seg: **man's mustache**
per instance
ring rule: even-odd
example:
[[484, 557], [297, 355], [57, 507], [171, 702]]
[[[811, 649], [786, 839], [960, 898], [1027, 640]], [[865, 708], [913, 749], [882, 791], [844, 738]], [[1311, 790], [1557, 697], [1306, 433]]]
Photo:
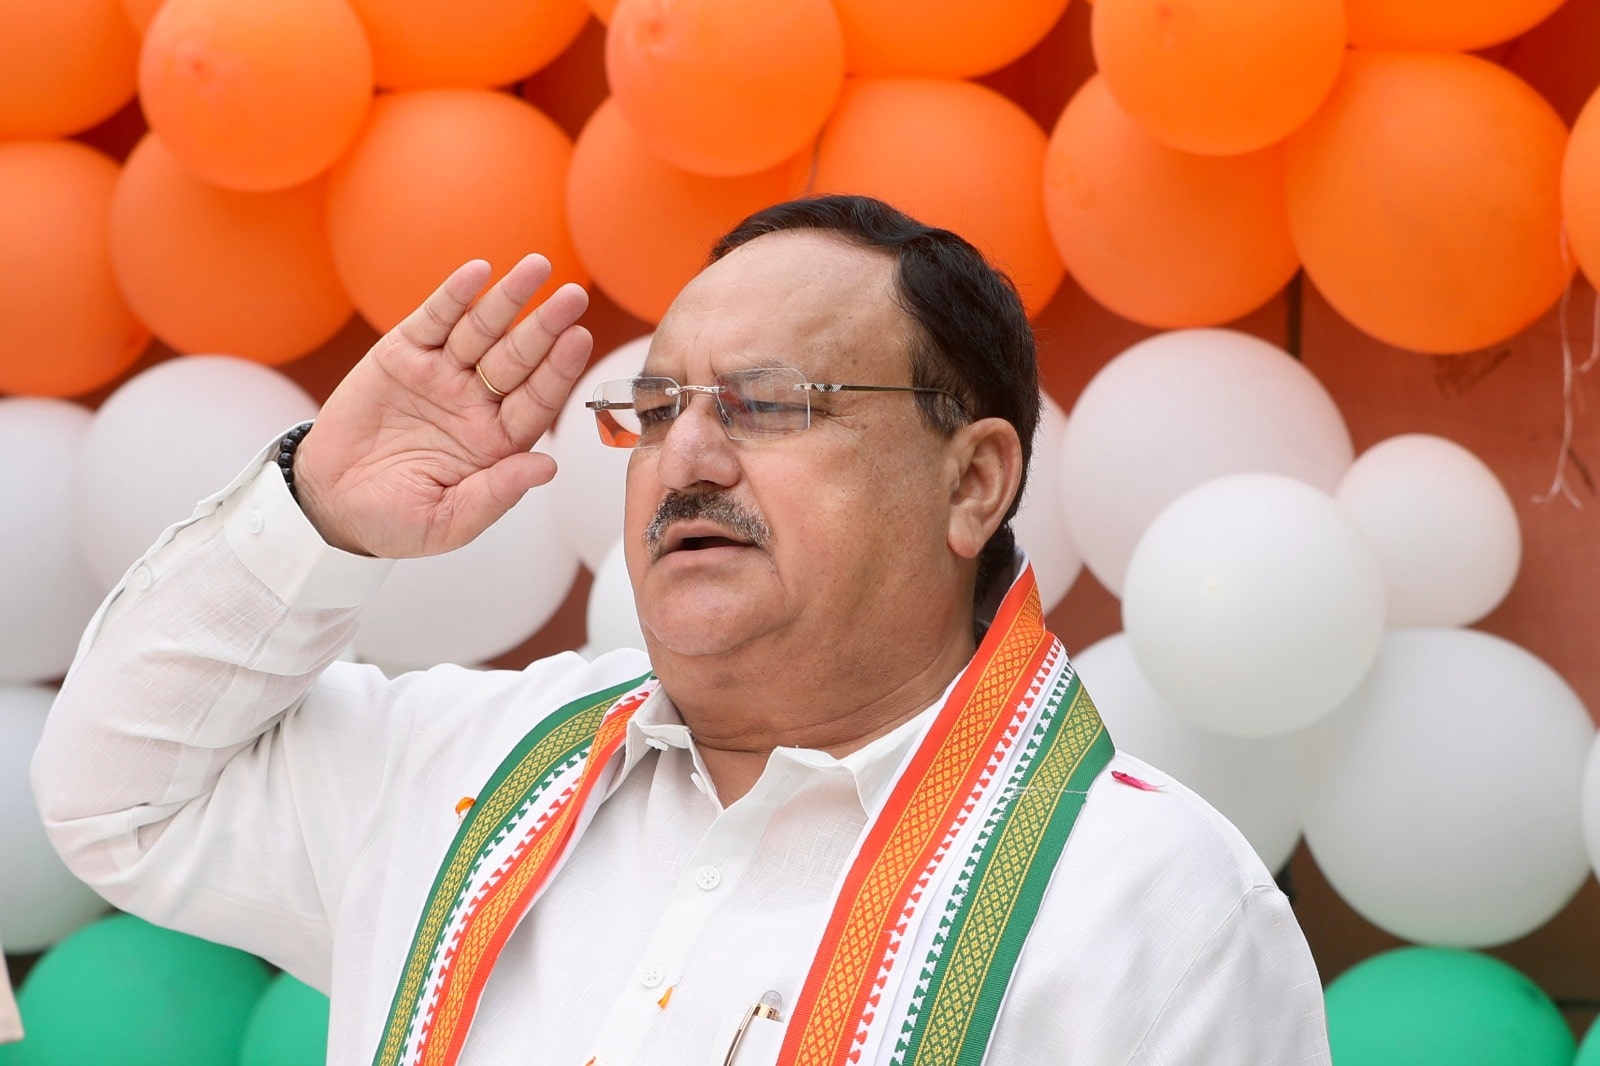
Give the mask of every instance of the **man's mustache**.
[[669, 489], [643, 533], [652, 561], [659, 560], [667, 530], [674, 522], [691, 519], [704, 519], [719, 525], [755, 547], [765, 548], [771, 537], [770, 528], [760, 514], [746, 507], [726, 492], [684, 493]]

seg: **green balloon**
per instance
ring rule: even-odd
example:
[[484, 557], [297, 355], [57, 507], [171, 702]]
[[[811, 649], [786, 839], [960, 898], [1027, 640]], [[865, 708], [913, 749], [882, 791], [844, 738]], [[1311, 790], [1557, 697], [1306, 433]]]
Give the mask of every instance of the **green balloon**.
[[1490, 956], [1455, 949], [1408, 947], [1377, 955], [1350, 969], [1326, 988], [1326, 1003], [1330, 1040], [1335, 1066], [1572, 1066], [1576, 1044], [1555, 1003], [1520, 971]]
[[1576, 1060], [1573, 1066], [1600, 1066], [1600, 1025], [1592, 1023], [1578, 1048]]
[[267, 967], [252, 955], [152, 925], [129, 915], [117, 914], [90, 924], [55, 945], [36, 964], [16, 995], [25, 1029], [24, 1040], [7, 1048], [0, 1062], [8, 1066], [234, 1066], [247, 1019], [270, 979]]
[[275, 978], [258, 1003], [248, 1022], [239, 1055], [238, 1066], [323, 1066], [326, 1060], [329, 1020], [329, 998], [285, 973]]

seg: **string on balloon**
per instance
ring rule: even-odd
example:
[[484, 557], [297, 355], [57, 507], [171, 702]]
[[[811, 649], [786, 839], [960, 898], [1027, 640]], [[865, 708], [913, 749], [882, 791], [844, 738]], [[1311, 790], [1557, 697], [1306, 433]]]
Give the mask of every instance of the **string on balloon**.
[[[1574, 391], [1576, 375], [1589, 372], [1600, 359], [1600, 286], [1594, 292], [1590, 353], [1582, 365], [1575, 368], [1568, 317], [1568, 311], [1576, 274], [1572, 274], [1563, 290], [1558, 309], [1559, 333], [1563, 364], [1563, 429], [1554, 478], [1548, 492], [1534, 497], [1535, 504], [1546, 504], [1560, 495], [1580, 510], [1583, 504], [1566, 481], [1566, 470], [1570, 457], [1575, 424]], [[1565, 223], [1561, 231], [1561, 251], [1564, 268], [1572, 267]]]

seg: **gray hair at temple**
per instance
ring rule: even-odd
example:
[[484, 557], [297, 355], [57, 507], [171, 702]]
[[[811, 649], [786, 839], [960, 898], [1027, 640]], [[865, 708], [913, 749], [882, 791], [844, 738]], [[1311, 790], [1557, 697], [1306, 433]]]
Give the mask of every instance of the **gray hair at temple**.
[[[1011, 523], [1022, 498], [1041, 410], [1034, 335], [1019, 295], [1009, 278], [991, 265], [971, 243], [951, 231], [927, 226], [885, 203], [865, 196], [833, 195], [796, 200], [769, 207], [746, 218], [716, 243], [709, 258], [714, 262], [735, 248], [768, 233], [804, 229], [829, 231], [854, 244], [891, 251], [897, 258], [896, 299], [915, 329], [909, 352], [913, 386], [944, 390], [960, 398], [972, 418], [999, 417], [1013, 424], [1020, 438], [1024, 463], [1023, 477], [1003, 521], [980, 553], [974, 599], [981, 602], [994, 578], [1009, 572], [1015, 544]], [[952, 435], [968, 416], [943, 396], [920, 394], [916, 401], [925, 420], [942, 435]]]

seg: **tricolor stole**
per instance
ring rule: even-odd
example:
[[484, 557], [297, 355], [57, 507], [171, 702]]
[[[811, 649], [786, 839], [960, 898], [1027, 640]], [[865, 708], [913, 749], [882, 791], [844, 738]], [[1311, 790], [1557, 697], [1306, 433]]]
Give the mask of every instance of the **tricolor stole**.
[[[1046, 631], [1031, 570], [1025, 570], [1008, 593], [976, 654], [903, 767], [882, 809], [870, 823], [837, 889], [835, 904], [788, 1024], [779, 1062], [787, 1066], [980, 1064], [1010, 977], [1089, 786], [1113, 755], [1109, 737], [1057, 640]], [[436, 878], [399, 982], [374, 1066], [455, 1066], [489, 971], [512, 930], [550, 878], [596, 800], [595, 783], [621, 746], [627, 720], [656, 686], [648, 676], [568, 704], [529, 734], [482, 788]]]

